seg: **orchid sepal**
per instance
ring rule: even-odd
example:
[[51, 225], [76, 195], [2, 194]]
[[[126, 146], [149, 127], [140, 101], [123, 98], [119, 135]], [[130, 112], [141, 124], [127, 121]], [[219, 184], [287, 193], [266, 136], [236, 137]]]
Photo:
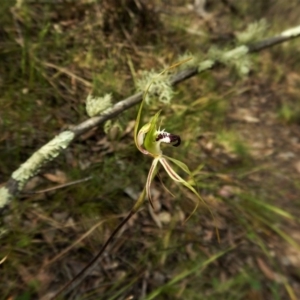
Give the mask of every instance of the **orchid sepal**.
[[150, 125], [149, 123], [145, 125], [139, 130], [139, 131], [136, 138], [136, 146], [140, 152], [141, 152], [146, 155], [149, 155], [149, 152], [145, 149], [143, 147], [145, 136], [149, 130]]
[[145, 187], [146, 189], [146, 194], [148, 198], [150, 204], [154, 209], [151, 193], [151, 184], [158, 170], [157, 166], [159, 161], [159, 157], [153, 159], [152, 164], [148, 173], [148, 175]]

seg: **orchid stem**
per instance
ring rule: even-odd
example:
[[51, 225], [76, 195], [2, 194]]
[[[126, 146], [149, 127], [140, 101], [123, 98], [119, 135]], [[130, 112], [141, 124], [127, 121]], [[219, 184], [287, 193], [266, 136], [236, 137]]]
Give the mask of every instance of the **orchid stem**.
[[138, 210], [142, 205], [144, 201], [145, 195], [145, 188], [141, 193], [137, 201], [129, 213], [119, 224], [113, 231], [107, 240], [99, 251], [87, 265], [72, 279], [63, 286], [51, 299], [52, 300], [58, 299], [59, 296], [65, 295], [69, 293], [73, 290], [93, 271], [96, 266], [97, 262], [99, 262], [102, 255], [108, 246], [113, 240], [116, 235], [129, 220]]

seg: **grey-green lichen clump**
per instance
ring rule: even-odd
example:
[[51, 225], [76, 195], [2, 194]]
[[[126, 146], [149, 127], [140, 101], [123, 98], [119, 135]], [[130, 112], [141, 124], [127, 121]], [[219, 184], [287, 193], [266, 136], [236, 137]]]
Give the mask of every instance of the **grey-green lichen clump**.
[[86, 100], [86, 110], [89, 117], [93, 117], [102, 114], [108, 109], [112, 107], [111, 94], [107, 94], [103, 97], [95, 97], [89, 94]]
[[252, 43], [261, 39], [264, 37], [268, 26], [267, 27], [267, 23], [265, 19], [262, 19], [262, 20], [255, 22], [252, 23], [248, 25], [246, 30], [242, 32], [236, 34], [236, 37], [238, 44], [247, 44]]
[[201, 55], [197, 54], [193, 54], [189, 51], [187, 51], [183, 54], [178, 56], [178, 59], [179, 63], [185, 61], [187, 61], [179, 65], [179, 69], [181, 70], [196, 66], [200, 63], [202, 59]]
[[248, 47], [244, 45], [237, 47], [232, 50], [228, 51], [221, 50], [215, 47], [211, 47], [208, 54], [209, 58], [213, 61], [218, 61], [228, 66], [232, 66], [233, 67], [237, 70], [240, 75], [247, 75], [250, 70], [251, 64], [251, 62], [247, 55], [249, 51]]
[[61, 150], [66, 149], [72, 140], [74, 139], [75, 135], [72, 131], [64, 131], [58, 135], [53, 139], [37, 151], [24, 163], [12, 174], [12, 178], [18, 182], [18, 190], [21, 191], [28, 180], [35, 175], [39, 171], [40, 167], [44, 165], [46, 162], [52, 160], [60, 154]]
[[141, 91], [141, 92], [145, 93], [145, 103], [150, 104], [154, 99], [158, 99], [161, 102], [165, 104], [169, 104], [174, 94], [174, 92], [170, 81], [170, 77], [168, 73], [162, 74], [158, 74], [152, 70], [150, 71], [142, 71], [142, 75], [140, 79], [136, 80], [136, 85], [137, 91]]
[[244, 76], [248, 74], [250, 70], [251, 66], [251, 61], [247, 54], [249, 53], [249, 48], [243, 44], [248, 44], [257, 40], [263, 37], [267, 28], [267, 22], [263, 19], [249, 25], [245, 31], [236, 34], [237, 42], [237, 47], [231, 50], [227, 51], [223, 49], [220, 49], [214, 46], [211, 47], [208, 53], [208, 59], [198, 64], [198, 72], [200, 72], [209, 69], [217, 62], [219, 62], [225, 65], [233, 67], [237, 71], [239, 75]]
[[0, 209], [4, 207], [12, 197], [12, 195], [10, 194], [8, 189], [4, 186], [0, 188]]
[[207, 70], [213, 67], [215, 63], [215, 61], [213, 60], [207, 59], [209, 60], [206, 60], [200, 63], [199, 64], [197, 69], [199, 73], [203, 71]]

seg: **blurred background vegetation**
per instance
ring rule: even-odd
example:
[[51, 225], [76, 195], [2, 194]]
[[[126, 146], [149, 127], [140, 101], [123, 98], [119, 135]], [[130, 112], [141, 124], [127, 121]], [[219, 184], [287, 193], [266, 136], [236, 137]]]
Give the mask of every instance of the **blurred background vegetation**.
[[[221, 239], [219, 244], [215, 234], [215, 224], [204, 205], [185, 223], [196, 202], [192, 194], [171, 182], [162, 170], [153, 185], [155, 213], [147, 205], [128, 224], [111, 245], [99, 265], [69, 299], [119, 299], [298, 299], [300, 295], [300, 237], [299, 233], [300, 117], [300, 45], [297, 39], [252, 55], [252, 67], [248, 76], [242, 77], [231, 68], [225, 67], [203, 73], [179, 85], [172, 103], [166, 107], [156, 102], [146, 107], [149, 116], [163, 107], [163, 127], [182, 138], [182, 147], [163, 149], [167, 154], [185, 162], [194, 173], [200, 193], [213, 211]], [[235, 36], [253, 22], [265, 19], [268, 25], [268, 37], [298, 24], [300, 10], [298, 0], [256, 1], [207, 0], [201, 9], [196, 10], [193, 1], [91, 0], [63, 1], [20, 1], [2, 1], [0, 11], [0, 127], [0, 182], [4, 183], [18, 166], [62, 129], [87, 119], [84, 103], [89, 92], [100, 97], [110, 92], [115, 103], [135, 93], [134, 83], [143, 70], [161, 70], [187, 51], [205, 58], [212, 45], [222, 49], [230, 49], [235, 43]], [[1, 236], [0, 260], [7, 256], [0, 268], [1, 299], [48, 299], [64, 283], [78, 273], [100, 248], [111, 232], [133, 205], [146, 180], [150, 161], [136, 150], [133, 140], [133, 126], [138, 107], [126, 111], [114, 121], [107, 135], [101, 127], [93, 129], [79, 138], [59, 157], [48, 165], [26, 185], [26, 189], [4, 219], [6, 230]], [[29, 193], [92, 176], [90, 180], [61, 189], [38, 193]], [[173, 193], [174, 197], [167, 192], [161, 182]]]

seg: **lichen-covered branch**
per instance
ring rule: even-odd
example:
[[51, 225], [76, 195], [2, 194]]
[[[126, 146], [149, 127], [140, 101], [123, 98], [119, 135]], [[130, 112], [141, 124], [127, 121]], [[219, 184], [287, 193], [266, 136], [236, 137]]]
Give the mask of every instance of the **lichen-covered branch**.
[[[40, 168], [57, 157], [76, 137], [93, 128], [119, 115], [124, 111], [137, 104], [142, 101], [142, 91], [121, 101], [104, 111], [101, 115], [90, 118], [80, 124], [71, 127], [66, 131], [62, 132], [45, 145], [38, 150], [24, 163], [15, 171], [12, 173], [11, 177], [4, 186], [0, 187], [0, 212], [1, 214], [6, 206], [10, 203], [13, 198], [17, 197], [28, 180], [39, 172]], [[236, 59], [246, 55], [252, 52], [256, 52], [264, 49], [300, 36], [300, 25], [283, 32], [276, 36], [247, 45], [243, 45], [226, 52], [222, 54], [222, 59], [208, 59], [194, 66], [181, 71], [171, 77], [169, 82], [173, 86], [200, 73], [213, 68], [226, 60]]]

